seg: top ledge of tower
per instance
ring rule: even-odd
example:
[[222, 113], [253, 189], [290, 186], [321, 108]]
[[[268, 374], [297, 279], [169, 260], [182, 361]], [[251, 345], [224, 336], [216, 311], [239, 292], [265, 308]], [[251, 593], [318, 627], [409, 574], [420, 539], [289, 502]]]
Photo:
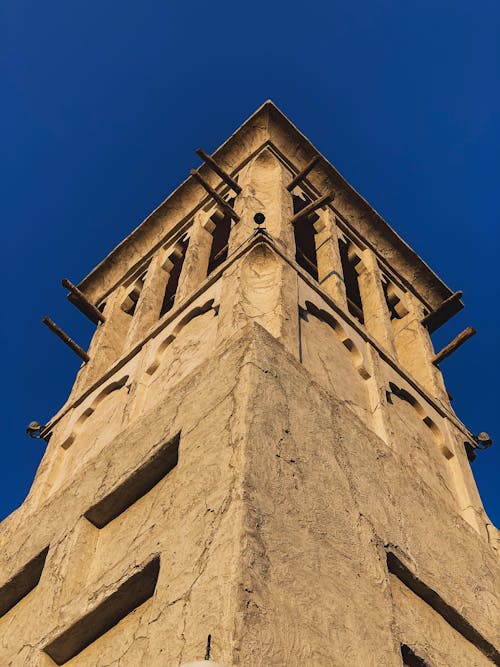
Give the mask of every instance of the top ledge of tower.
[[[419, 256], [345, 179], [283, 113], [272, 100], [268, 99], [211, 155], [231, 173], [268, 141], [276, 146], [294, 168], [300, 171], [316, 154], [321, 156], [321, 182], [335, 191], [337, 203], [340, 199], [351, 212], [344, 217], [363, 239], [369, 243], [413, 288], [431, 309], [435, 309], [454, 293], [430, 268]], [[95, 303], [103, 298], [163, 243], [166, 236], [181, 226], [192, 215], [196, 184], [193, 178], [188, 177], [137, 227], [96, 266], [77, 286]], [[218, 181], [205, 164], [198, 169], [215, 186]], [[461, 302], [456, 301], [456, 313], [464, 306]]]

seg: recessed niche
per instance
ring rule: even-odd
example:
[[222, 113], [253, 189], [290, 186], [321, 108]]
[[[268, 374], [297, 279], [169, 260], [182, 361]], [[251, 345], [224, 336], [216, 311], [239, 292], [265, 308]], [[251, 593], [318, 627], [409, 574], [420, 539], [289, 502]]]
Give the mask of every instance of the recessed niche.
[[178, 464], [178, 451], [180, 440], [180, 434], [177, 434], [174, 438], [165, 443], [158, 451], [138, 468], [128, 477], [103, 498], [85, 512], [84, 516], [97, 528], [102, 528], [123, 512], [152, 489]]
[[0, 617], [2, 616], [15, 606], [18, 602], [29, 594], [38, 584], [43, 570], [49, 547], [47, 546], [31, 560], [8, 581], [4, 585], [0, 587]]
[[158, 579], [160, 564], [160, 559], [157, 555], [138, 572], [132, 576], [96, 607], [73, 624], [43, 649], [58, 666], [66, 663], [107, 632], [134, 610], [153, 596]]

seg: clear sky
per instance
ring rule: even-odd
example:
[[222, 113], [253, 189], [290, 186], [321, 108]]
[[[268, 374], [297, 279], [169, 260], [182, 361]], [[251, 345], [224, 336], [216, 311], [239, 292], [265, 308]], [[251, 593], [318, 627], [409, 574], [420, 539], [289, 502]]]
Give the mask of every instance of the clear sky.
[[214, 150], [267, 98], [271, 98], [334, 165], [453, 289], [463, 289], [466, 308], [434, 336], [438, 349], [471, 323], [479, 333], [442, 365], [457, 414], [472, 431], [487, 430], [496, 442], [490, 450], [480, 453], [473, 468], [490, 519], [500, 526], [499, 472], [500, 468], [498, 255], [499, 247], [498, 158], [500, 146], [500, 3], [496, 0], [421, 0], [418, 4], [396, 0], [359, 0], [301, 3], [255, 0], [246, 3], [107, 0], [3, 0], [0, 11], [3, 102], [0, 111], [4, 142], [1, 179], [4, 239], [1, 352], [4, 380], [0, 475], [0, 519], [23, 501], [43, 452], [43, 441], [31, 440], [23, 433], [29, 420], [47, 421], [65, 401], [80, 361], [39, 322], [46, 313], [85, 346], [93, 328], [67, 301], [59, 280], [65, 276], [77, 283], [200, 163], [193, 149]]

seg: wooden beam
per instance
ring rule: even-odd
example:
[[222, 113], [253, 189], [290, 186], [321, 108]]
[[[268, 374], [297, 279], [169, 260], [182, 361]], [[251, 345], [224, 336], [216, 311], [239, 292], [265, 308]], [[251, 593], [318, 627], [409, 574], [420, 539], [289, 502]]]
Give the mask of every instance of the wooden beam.
[[477, 333], [473, 327], [469, 326], [458, 335], [446, 346], [438, 353], [433, 357], [432, 363], [436, 366], [438, 366], [440, 362], [449, 356], [462, 345], [470, 338]]
[[236, 194], [240, 194], [242, 189], [239, 185], [230, 175], [225, 172], [215, 160], [201, 149], [200, 148], [195, 151], [199, 157], [211, 167], [213, 171], [219, 175], [222, 179]]
[[237, 222], [241, 219], [231, 206], [210, 186], [196, 170], [192, 169], [190, 172], [191, 176], [197, 180], [200, 184], [206, 191], [215, 201], [226, 214], [230, 217]]
[[441, 304], [438, 308], [427, 315], [421, 320], [421, 324], [426, 327], [430, 334], [435, 331], [446, 322], [454, 315], [462, 309], [463, 305], [460, 300], [463, 295], [463, 291], [457, 291], [444, 301]]
[[333, 193], [329, 193], [322, 196], [313, 201], [297, 213], [291, 218], [291, 223], [293, 224], [306, 217], [320, 208], [324, 206], [334, 200], [335, 194]]
[[61, 283], [63, 287], [69, 290], [70, 294], [68, 298], [75, 306], [95, 324], [100, 322], [105, 323], [105, 317], [97, 307], [91, 303], [81, 291], [72, 283], [67, 279], [62, 279]]
[[88, 354], [74, 341], [47, 316], [45, 316], [41, 321], [54, 333], [71, 349], [85, 362], [88, 362], [90, 358]]
[[309, 163], [307, 163], [305, 167], [297, 174], [287, 186], [287, 190], [291, 192], [310, 172], [321, 158], [321, 155], [317, 155], [311, 159]]

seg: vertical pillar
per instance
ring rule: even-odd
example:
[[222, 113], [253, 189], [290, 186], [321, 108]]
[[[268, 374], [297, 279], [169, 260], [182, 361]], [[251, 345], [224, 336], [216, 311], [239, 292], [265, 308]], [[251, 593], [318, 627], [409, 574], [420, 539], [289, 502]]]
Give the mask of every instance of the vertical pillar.
[[134, 314], [126, 342], [126, 347], [129, 347], [140, 341], [151, 327], [158, 321], [165, 290], [169, 277], [169, 266], [165, 264], [166, 259], [164, 250], [160, 250], [154, 256], [150, 262], [145, 278], [143, 287]]
[[447, 419], [443, 419], [443, 428], [449, 453], [447, 462], [453, 483], [459, 511], [462, 517], [480, 534], [486, 539], [488, 539], [487, 517], [484, 511], [480, 497], [463, 444], [466, 437]]
[[424, 313], [424, 306], [412, 293], [406, 292], [404, 302], [409, 313], [400, 320], [394, 320], [394, 334], [395, 348], [398, 359], [404, 368], [433, 396], [449, 405], [449, 400], [441, 373], [432, 363], [434, 352], [429, 333], [421, 323]]
[[366, 346], [369, 363], [370, 376], [366, 381], [372, 416], [372, 426], [374, 431], [389, 447], [394, 448], [394, 440], [391, 436], [391, 429], [387, 410], [388, 412], [386, 389], [386, 381], [381, 366], [381, 360], [377, 351], [370, 343]]
[[[218, 334], [219, 338], [226, 338], [253, 321], [264, 327], [298, 358], [298, 295], [297, 276], [294, 270], [266, 245], [262, 244], [230, 266], [222, 278], [222, 283]], [[294, 258], [294, 231], [290, 221], [293, 213], [292, 197], [286, 188], [290, 176], [275, 154], [267, 147], [257, 155], [240, 175], [239, 182], [243, 189], [237, 199], [235, 208], [240, 216], [240, 222], [233, 226], [230, 238], [229, 250], [230, 255], [251, 236], [255, 227], [253, 217], [258, 211], [266, 216], [266, 229], [274, 244], [283, 252]]]
[[375, 254], [368, 248], [361, 253], [363, 261], [356, 266], [359, 276], [358, 280], [366, 329], [391, 355], [395, 357], [395, 351], [393, 330], [382, 284], [382, 275]]
[[178, 289], [175, 300], [178, 304], [198, 288], [206, 279], [212, 243], [212, 235], [215, 225], [210, 219], [209, 214], [203, 211], [199, 211], [195, 216], [190, 233], [189, 242], [179, 281]]
[[279, 244], [281, 250], [287, 252], [292, 259], [294, 255], [294, 232], [290, 221], [293, 214], [293, 199], [286, 186], [290, 179], [290, 175], [278, 158], [269, 148], [265, 148], [252, 160], [240, 174], [239, 182], [243, 189], [241, 194], [236, 198], [235, 209], [240, 216], [240, 220], [232, 229], [229, 248], [231, 253], [252, 234], [255, 227], [253, 218], [256, 212], [262, 212], [266, 218], [265, 226], [268, 232]]
[[91, 342], [88, 352], [90, 359], [80, 370], [69, 400], [73, 400], [87, 387], [100, 377], [119, 356], [123, 350], [128, 330], [131, 323], [131, 317], [122, 310], [121, 306], [127, 294], [127, 288], [121, 286], [108, 296], [103, 313], [105, 315], [106, 321], [98, 326]]
[[316, 232], [316, 249], [318, 272], [318, 281], [325, 292], [343, 309], [347, 310], [346, 290], [343, 275], [337, 232], [337, 227], [335, 221], [335, 215], [329, 207], [324, 210], [318, 211], [319, 219], [314, 225]]

